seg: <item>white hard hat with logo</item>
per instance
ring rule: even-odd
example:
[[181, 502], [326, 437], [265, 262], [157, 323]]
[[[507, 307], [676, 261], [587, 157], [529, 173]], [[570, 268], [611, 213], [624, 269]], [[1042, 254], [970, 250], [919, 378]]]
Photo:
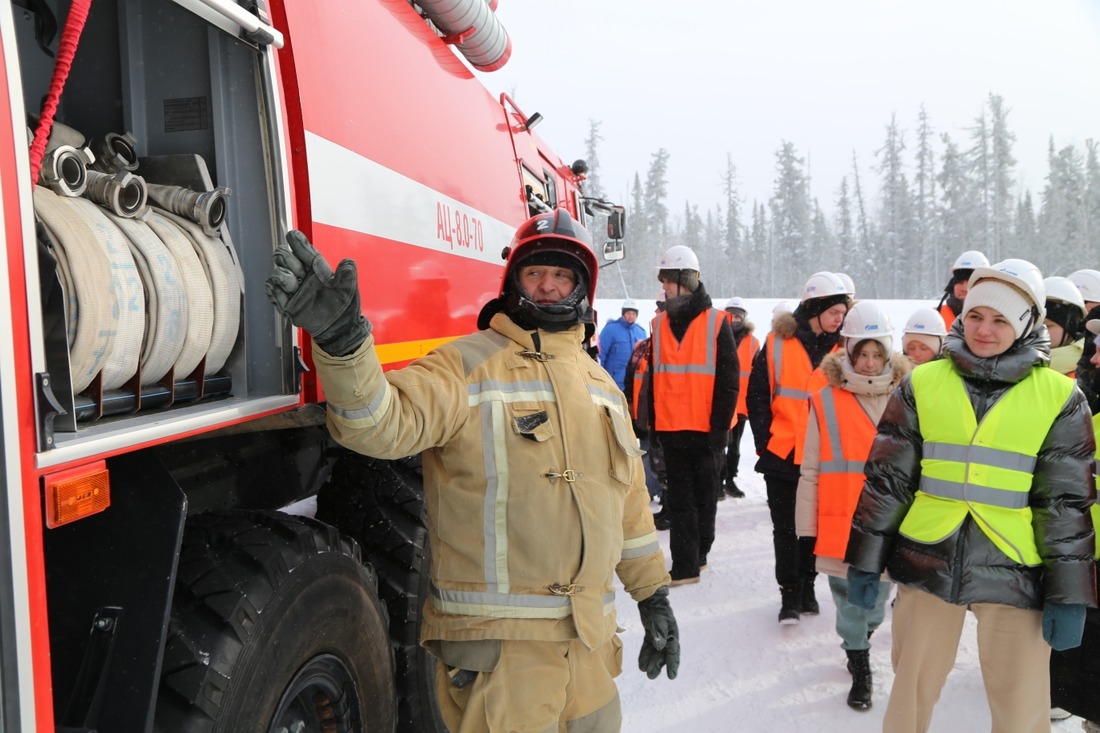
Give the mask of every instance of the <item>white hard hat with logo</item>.
[[1089, 302], [1100, 302], [1100, 271], [1092, 269], [1082, 269], [1074, 272], [1069, 275], [1069, 280], [1078, 288], [1082, 295], [1084, 301]]
[[891, 354], [893, 347], [893, 325], [889, 317], [878, 305], [871, 301], [860, 301], [851, 307], [844, 320], [839, 333], [847, 339], [846, 347], [849, 359], [853, 360], [852, 352], [856, 345], [861, 341], [869, 339], [879, 342], [883, 347], [887, 358]]
[[658, 264], [656, 269], [661, 270], [690, 270], [698, 272], [700, 269], [698, 257], [692, 249], [684, 245], [676, 245], [669, 248], [663, 252], [659, 258]]
[[[1024, 323], [1022, 330], [1017, 332], [1017, 339], [1029, 333], [1038, 325], [1043, 323], [1046, 313], [1046, 291], [1041, 270], [1031, 262], [1016, 258], [1009, 258], [989, 266], [975, 268], [969, 279], [969, 292], [963, 308], [965, 312], [974, 295], [974, 288], [983, 280], [998, 280], [1011, 286], [1024, 295], [1031, 305], [1030, 314], [1026, 322], [1020, 315], [1020, 322]], [[1016, 313], [1001, 313], [1010, 319], [1017, 318]]]
[[851, 295], [848, 287], [838, 275], [832, 272], [823, 271], [812, 274], [804, 285], [801, 298], [802, 303], [809, 300], [840, 295]]
[[636, 302], [632, 299], [627, 299], [622, 302], [621, 309], [622, 311], [631, 310], [635, 311], [636, 313], [639, 312], [639, 308]]
[[972, 250], [963, 252], [955, 261], [950, 269], [952, 274], [959, 270], [973, 270], [979, 267], [988, 267], [990, 264], [988, 259], [981, 251]]
[[942, 315], [936, 310], [930, 307], [924, 307], [916, 310], [908, 319], [903, 329], [903, 333], [924, 334], [941, 338], [948, 336]]

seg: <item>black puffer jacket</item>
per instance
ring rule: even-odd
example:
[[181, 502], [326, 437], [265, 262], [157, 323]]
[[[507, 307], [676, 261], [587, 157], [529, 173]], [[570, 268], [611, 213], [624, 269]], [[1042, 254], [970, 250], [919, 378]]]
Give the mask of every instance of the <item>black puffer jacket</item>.
[[[910, 376], [905, 378], [888, 403], [866, 466], [866, 480], [853, 521], [846, 561], [861, 570], [878, 573], [885, 567], [893, 579], [955, 604], [994, 603], [1039, 610], [1046, 601], [1094, 606], [1096, 601], [1093, 553], [1094, 533], [1088, 511], [1095, 498], [1092, 465], [1095, 448], [1090, 415], [1084, 396], [1076, 388], [1056, 418], [1037, 456], [1029, 499], [1036, 544], [1044, 565], [1032, 568], [1017, 564], [1000, 552], [968, 515], [956, 531], [937, 544], [921, 544], [897, 534], [918, 489], [923, 445]], [[955, 322], [946, 341], [946, 354], [962, 377], [979, 422], [1002, 395], [1037, 368], [1047, 368], [1050, 340], [1043, 326], [998, 357], [982, 359], [970, 352], [963, 341], [961, 321]]]
[[[794, 461], [794, 451], [786, 456], [777, 456], [766, 449], [771, 436], [772, 408], [772, 397], [769, 379], [769, 356], [765, 340], [756, 356], [751, 367], [746, 403], [754, 441], [759, 459], [755, 467], [756, 472], [797, 481], [800, 475], [799, 466]], [[832, 351], [839, 341], [839, 333], [815, 335], [807, 319], [790, 314], [782, 314], [776, 318], [771, 327], [777, 338], [797, 338], [809, 356], [811, 364], [816, 368], [825, 356]]]

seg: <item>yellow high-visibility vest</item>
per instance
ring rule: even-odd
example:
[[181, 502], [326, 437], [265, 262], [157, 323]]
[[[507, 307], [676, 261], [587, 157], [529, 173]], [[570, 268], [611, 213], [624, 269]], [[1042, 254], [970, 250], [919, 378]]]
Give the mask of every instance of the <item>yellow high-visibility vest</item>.
[[1036, 566], [1042, 563], [1034, 539], [1029, 499], [1036, 457], [1054, 421], [1074, 389], [1074, 381], [1050, 369], [1038, 367], [1004, 394], [978, 423], [963, 380], [946, 358], [921, 365], [912, 372], [911, 380], [923, 439], [920, 486], [915, 499], [899, 530], [902, 535], [921, 543], [937, 543], [957, 531], [969, 513], [982, 531], [1007, 557], [1022, 565]]
[[[1100, 491], [1100, 471], [1097, 470], [1100, 465], [1100, 413], [1097, 414], [1092, 417], [1093, 428], [1097, 443], [1097, 448], [1094, 459], [1094, 465], [1093, 472], [1098, 491]], [[1100, 527], [1100, 500], [1091, 506], [1090, 510], [1094, 528]], [[1100, 560], [1100, 541], [1096, 542], [1095, 557]]]

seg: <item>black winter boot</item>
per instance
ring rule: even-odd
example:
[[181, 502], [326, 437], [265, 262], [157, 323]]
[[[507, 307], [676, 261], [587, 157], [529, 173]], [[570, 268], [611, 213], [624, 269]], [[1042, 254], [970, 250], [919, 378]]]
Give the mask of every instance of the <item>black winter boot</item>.
[[819, 605], [815, 595], [815, 578], [809, 578], [802, 581], [800, 591], [800, 610], [802, 614], [809, 615], [818, 615], [820, 611]]
[[800, 590], [799, 586], [785, 586], [781, 588], [781, 609], [778, 615], [778, 620], [781, 625], [793, 625], [799, 623], [800, 610]]
[[872, 674], [869, 662], [869, 650], [847, 650], [848, 668], [853, 677], [853, 683], [847, 698], [847, 705], [855, 710], [864, 711], [869, 710], [872, 706]]

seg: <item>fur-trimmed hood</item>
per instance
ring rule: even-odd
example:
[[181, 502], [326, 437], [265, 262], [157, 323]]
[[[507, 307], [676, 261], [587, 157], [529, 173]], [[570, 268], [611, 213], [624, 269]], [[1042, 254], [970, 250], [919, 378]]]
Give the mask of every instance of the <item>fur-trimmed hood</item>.
[[792, 313], [781, 313], [773, 319], [772, 326], [772, 330], [777, 337], [786, 338], [790, 338], [794, 337], [798, 329], [798, 322]]
[[912, 369], [911, 361], [902, 354], [894, 353], [890, 355], [889, 368], [879, 375], [872, 377], [863, 376], [856, 373], [846, 353], [841, 351], [830, 354], [824, 358], [820, 366], [830, 385], [858, 394], [876, 395], [881, 394], [889, 394]]

